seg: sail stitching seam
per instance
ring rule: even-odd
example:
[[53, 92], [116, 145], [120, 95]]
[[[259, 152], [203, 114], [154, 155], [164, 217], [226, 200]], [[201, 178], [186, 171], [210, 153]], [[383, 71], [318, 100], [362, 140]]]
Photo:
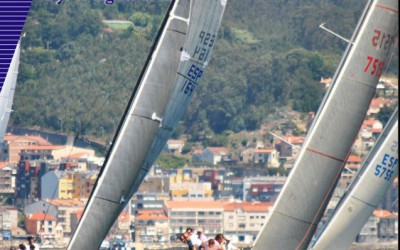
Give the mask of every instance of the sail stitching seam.
[[398, 10], [394, 9], [384, 5], [378, 5], [380, 4], [376, 5], [376, 8], [380, 8], [388, 11], [391, 12], [398, 14]]
[[329, 155], [313, 149], [309, 148], [307, 148], [307, 151], [323, 156], [343, 163], [345, 162], [345, 160]]
[[367, 205], [374, 208], [377, 206], [375, 205], [373, 205], [364, 201], [360, 199], [355, 196], [350, 196], [353, 198], [361, 202], [362, 202]]
[[276, 214], [281, 214], [279, 215], [285, 216], [292, 219], [305, 223], [311, 225], [316, 225], [318, 224], [308, 222], [297, 218], [291, 216], [280, 212], [279, 211], [275, 211]]
[[168, 31], [175, 32], [180, 34], [187, 35], [187, 33], [186, 32], [178, 31], [180, 30], [171, 29], [167, 29]]

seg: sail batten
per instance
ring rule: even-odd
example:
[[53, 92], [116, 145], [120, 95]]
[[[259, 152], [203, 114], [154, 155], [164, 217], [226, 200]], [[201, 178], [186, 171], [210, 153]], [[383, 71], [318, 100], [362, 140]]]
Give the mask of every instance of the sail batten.
[[[218, 31], [224, 8], [219, 5], [219, 0], [178, 0], [172, 2], [160, 36], [140, 79], [136, 91], [132, 96], [109, 154], [107, 155], [104, 167], [90, 198], [78, 227], [71, 240], [68, 249], [98, 249], [105, 236], [119, 214], [136, 191], [165, 144], [183, 114], [190, 97], [179, 88], [182, 81], [180, 74], [189, 74], [189, 78], [197, 75], [197, 79], [192, 79], [198, 84], [200, 79], [199, 71], [188, 65], [186, 61], [181, 60], [183, 51], [190, 52], [191, 48], [199, 34], [197, 29]], [[207, 19], [202, 13], [207, 11], [218, 16], [217, 20], [213, 18]], [[185, 99], [185, 103], [175, 104], [176, 98]], [[213, 44], [207, 50], [209, 58]], [[188, 68], [195, 71], [187, 71]]]
[[358, 132], [364, 119], [370, 103], [374, 95], [379, 78], [387, 64], [391, 49], [393, 45], [390, 41], [386, 48], [379, 48], [373, 39], [375, 35], [374, 30], [393, 36], [397, 34], [398, 27], [397, 22], [398, 18], [397, 14], [388, 14], [375, 6], [379, 4], [386, 5], [397, 10], [398, 2], [394, 0], [371, 0], [367, 5], [335, 74], [333, 82], [318, 111], [310, 130], [297, 158], [294, 166], [268, 218], [255, 242], [254, 249], [263, 249], [267, 247], [273, 249], [306, 249], [314, 233], [332, 194]]

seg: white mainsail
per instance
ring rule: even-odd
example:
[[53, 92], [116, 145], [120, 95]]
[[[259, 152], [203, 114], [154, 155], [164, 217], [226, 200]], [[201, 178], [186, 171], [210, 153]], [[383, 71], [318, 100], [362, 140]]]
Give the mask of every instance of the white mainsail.
[[266, 249], [306, 249], [313, 235], [327, 205], [339, 178], [355, 138], [361, 126], [370, 103], [374, 95], [379, 78], [388, 62], [390, 52], [398, 32], [398, 0], [369, 0], [333, 79], [333, 83], [324, 99], [316, 116], [310, 131], [296, 161], [295, 165], [268, 218], [256, 240], [253, 249], [257, 250]]
[[6, 130], [10, 116], [10, 114], [12, 111], [12, 107], [14, 95], [17, 79], [19, 65], [20, 51], [20, 42], [18, 42], [12, 59], [9, 68], [3, 85], [0, 94], [0, 140], [3, 140]]
[[321, 233], [318, 237], [312, 249], [327, 249], [346, 249], [354, 240], [374, 210], [378, 205], [398, 174], [398, 160], [399, 156], [398, 149], [398, 142], [399, 138], [398, 129], [398, 110], [396, 109], [382, 133], [368, 156], [364, 162], [362, 167], [345, 194]]
[[137, 189], [183, 114], [194, 90], [203, 74], [210, 57], [215, 41], [227, 0], [179, 0], [171, 2], [171, 6], [158, 37], [155, 49], [148, 61], [139, 81], [137, 88], [132, 96], [111, 149], [107, 156], [106, 161], [77, 229], [74, 234], [68, 247], [69, 250], [82, 249], [97, 249], [106, 235], [119, 214]]

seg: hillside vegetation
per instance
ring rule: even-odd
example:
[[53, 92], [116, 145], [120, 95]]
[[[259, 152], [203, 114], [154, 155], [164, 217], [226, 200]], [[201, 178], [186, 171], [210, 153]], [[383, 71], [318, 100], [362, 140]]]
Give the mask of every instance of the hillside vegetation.
[[[326, 26], [349, 39], [367, 1], [351, 0], [276, 0], [272, 1], [258, 0], [245, 1], [239, 0], [229, 0], [211, 62], [199, 87], [196, 91], [183, 121], [174, 135], [188, 134], [193, 141], [206, 134], [218, 134], [224, 131], [256, 130], [268, 115], [283, 107], [287, 107], [302, 112], [316, 111], [324, 93], [324, 89], [319, 83], [320, 77], [332, 77], [346, 46], [345, 42], [318, 28], [320, 23], [325, 22]], [[169, 1], [117, 1], [112, 5], [105, 5], [100, 1], [72, 1], [65, 0], [60, 6], [51, 1], [33, 1], [30, 13], [24, 28], [27, 35], [22, 41], [22, 52], [12, 123], [19, 126], [35, 126], [70, 133], [78, 133], [111, 139], [151, 48], [152, 40], [156, 33], [168, 7]], [[102, 20], [129, 20], [135, 25], [117, 24], [105, 24]], [[391, 65], [390, 72], [397, 75], [397, 54]]]

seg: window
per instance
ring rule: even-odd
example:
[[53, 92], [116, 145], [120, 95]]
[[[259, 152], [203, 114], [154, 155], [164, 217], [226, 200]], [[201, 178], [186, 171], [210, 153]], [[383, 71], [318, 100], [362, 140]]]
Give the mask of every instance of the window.
[[254, 216], [250, 216], [250, 219], [254, 219]]
[[265, 219], [266, 217], [265, 216], [261, 216], [261, 219]]
[[244, 242], [245, 238], [244, 236], [239, 236], [238, 239], [239, 237], [239, 242]]
[[199, 217], [200, 216], [204, 216], [205, 214], [205, 212], [198, 212]]

